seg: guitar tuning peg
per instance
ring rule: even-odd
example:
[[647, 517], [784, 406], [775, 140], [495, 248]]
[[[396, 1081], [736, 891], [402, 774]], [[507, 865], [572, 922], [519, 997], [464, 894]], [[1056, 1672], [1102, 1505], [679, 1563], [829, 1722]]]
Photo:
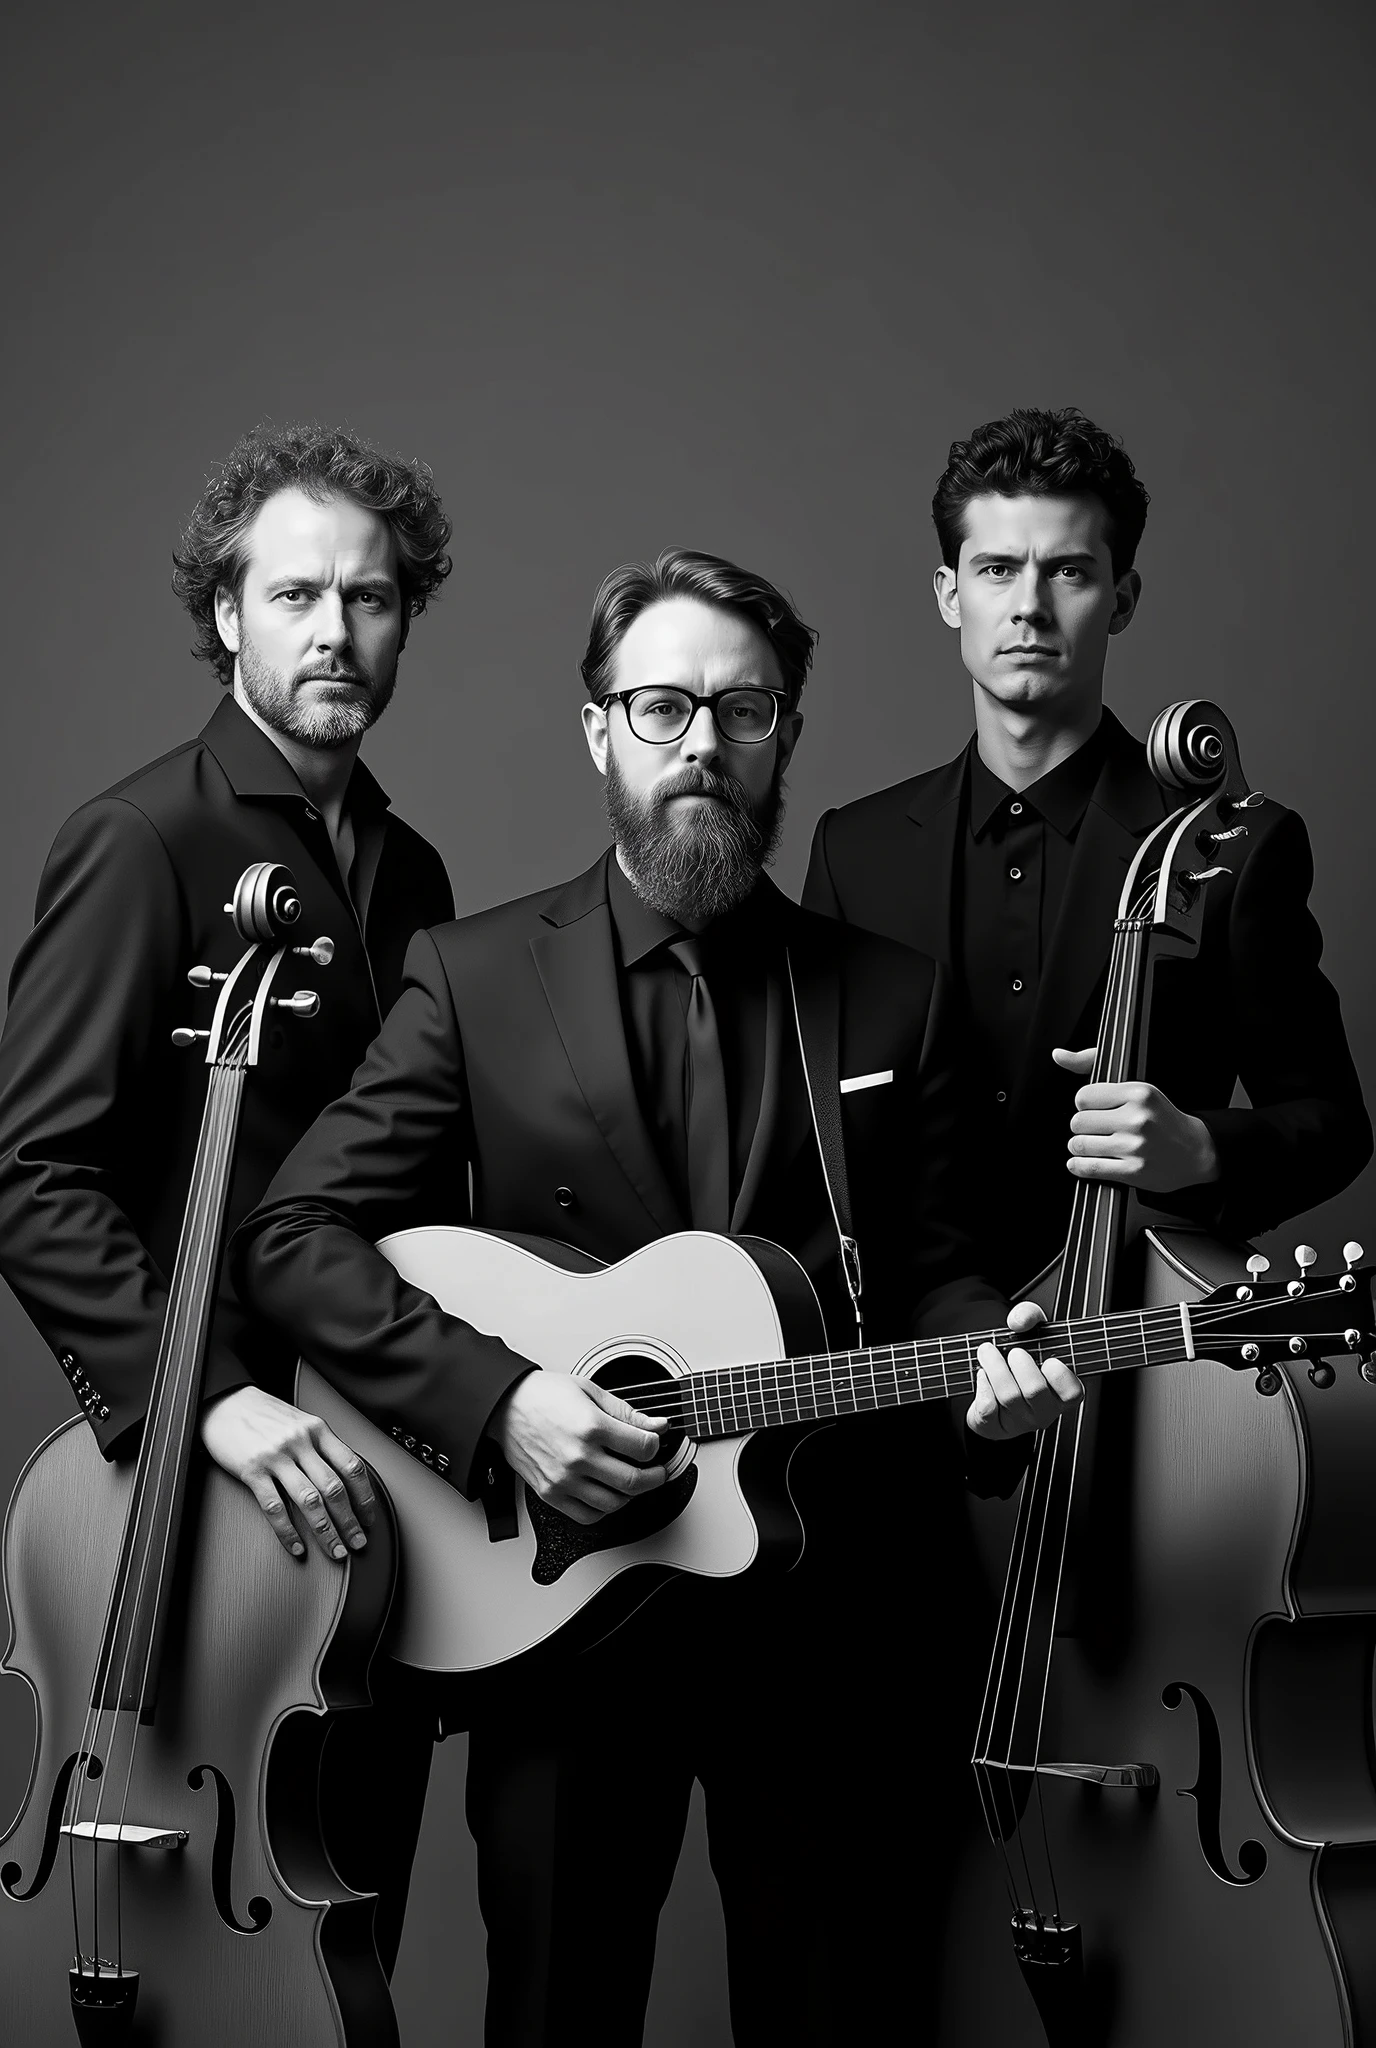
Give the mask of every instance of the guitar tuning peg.
[[1364, 1257], [1364, 1247], [1354, 1240], [1344, 1244], [1342, 1255], [1349, 1271]]
[[1246, 1261], [1247, 1269], [1254, 1283], [1259, 1280], [1260, 1276], [1269, 1270], [1271, 1262], [1266, 1256], [1255, 1252]]
[[1301, 1243], [1295, 1249], [1295, 1258], [1302, 1275], [1317, 1262], [1317, 1253], [1313, 1247]]

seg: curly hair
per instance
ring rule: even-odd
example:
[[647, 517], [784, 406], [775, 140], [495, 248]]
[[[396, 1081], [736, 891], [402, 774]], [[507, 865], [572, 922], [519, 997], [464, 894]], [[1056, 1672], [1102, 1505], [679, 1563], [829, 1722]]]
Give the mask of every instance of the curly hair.
[[453, 567], [446, 549], [453, 530], [426, 466], [390, 456], [344, 430], [320, 425], [288, 425], [278, 429], [264, 422], [242, 437], [198, 499], [173, 558], [173, 588], [190, 614], [195, 628], [194, 655], [212, 665], [222, 685], [233, 681], [234, 657], [221, 641], [215, 619], [216, 592], [225, 586], [240, 598], [247, 564], [249, 532], [265, 501], [293, 486], [318, 500], [341, 497], [386, 519], [395, 543], [402, 607], [407, 618], [421, 614]]
[[946, 567], [957, 568], [967, 504], [978, 495], [1093, 495], [1105, 507], [1114, 579], [1130, 571], [1145, 526], [1149, 496], [1120, 442], [1072, 406], [1056, 410], [1016, 409], [1006, 417], [976, 428], [968, 439], [951, 444], [947, 466], [937, 484], [931, 510]]
[[683, 595], [743, 616], [762, 631], [778, 661], [786, 687], [795, 703], [804, 686], [818, 636], [802, 620], [788, 599], [765, 579], [714, 555], [681, 549], [662, 552], [652, 565], [641, 562], [622, 565], [605, 576], [594, 601], [586, 650], [579, 669], [591, 698], [599, 701], [612, 686], [615, 652], [635, 619], [657, 601]]

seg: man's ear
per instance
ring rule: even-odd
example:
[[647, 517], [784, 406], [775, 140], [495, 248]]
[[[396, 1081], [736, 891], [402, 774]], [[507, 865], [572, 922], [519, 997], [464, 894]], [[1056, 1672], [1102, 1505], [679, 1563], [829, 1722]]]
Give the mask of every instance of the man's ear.
[[943, 563], [934, 573], [933, 585], [940, 614], [947, 626], [958, 630], [961, 623], [959, 599], [957, 589], [957, 572]]
[[583, 727], [590, 754], [600, 774], [606, 774], [609, 739], [607, 711], [603, 705], [591, 700], [582, 707], [581, 715]]
[[412, 617], [409, 607], [403, 599], [401, 610], [401, 620], [398, 647], [398, 654], [404, 651], [408, 640]]
[[1133, 619], [1141, 594], [1141, 577], [1135, 570], [1129, 570], [1115, 584], [1115, 608], [1109, 623], [1109, 634], [1120, 633], [1126, 629]]
[[217, 587], [214, 600], [214, 613], [218, 633], [223, 644], [230, 652], [237, 655], [240, 651], [241, 637], [238, 599], [230, 587], [223, 584]]
[[804, 725], [804, 715], [797, 710], [781, 713], [777, 730], [778, 740], [776, 770], [781, 774], [789, 763]]

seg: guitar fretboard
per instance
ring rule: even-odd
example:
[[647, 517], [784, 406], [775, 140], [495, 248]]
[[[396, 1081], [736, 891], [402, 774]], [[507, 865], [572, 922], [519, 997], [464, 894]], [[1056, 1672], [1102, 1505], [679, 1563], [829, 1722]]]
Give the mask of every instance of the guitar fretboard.
[[980, 1346], [989, 1341], [1006, 1351], [1011, 1342], [1039, 1361], [1058, 1356], [1082, 1378], [1121, 1368], [1136, 1368], [1195, 1355], [1188, 1310], [1182, 1304], [1150, 1310], [1120, 1312], [1094, 1319], [1041, 1325], [1026, 1337], [1013, 1338], [1005, 1328], [843, 1352], [831, 1352], [694, 1372], [673, 1384], [687, 1434], [701, 1440], [929, 1401], [971, 1397], [975, 1391]]

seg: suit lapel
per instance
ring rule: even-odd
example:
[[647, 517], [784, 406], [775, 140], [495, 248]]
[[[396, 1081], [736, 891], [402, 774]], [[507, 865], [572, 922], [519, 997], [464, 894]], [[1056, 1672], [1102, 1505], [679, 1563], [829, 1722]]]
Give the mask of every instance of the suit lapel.
[[903, 936], [905, 943], [950, 967], [954, 956], [954, 870], [967, 749], [951, 761], [923, 777], [907, 805], [907, 815], [920, 832], [910, 876], [912, 887]]
[[[789, 1169], [801, 1151], [815, 1152], [816, 1140], [806, 1086], [793, 1050], [800, 1025], [813, 1089], [829, 1091], [829, 1105], [818, 1098], [818, 1113], [835, 1131], [840, 1131], [839, 1058], [841, 983], [838, 954], [833, 947], [811, 944], [802, 920], [788, 904], [784, 927], [798, 1000], [798, 1019], [795, 1023], [786, 970], [781, 961], [779, 975], [770, 985], [766, 1074], [757, 1131], [732, 1223], [733, 1230], [749, 1229], [748, 1208], [759, 1196], [767, 1169], [772, 1175]], [[791, 1066], [797, 1085], [783, 1085]]]
[[610, 911], [607, 905], [605, 859], [558, 894], [542, 913], [550, 928], [531, 940], [531, 949], [556, 1028], [585, 1101], [603, 1137], [659, 1232], [671, 1232], [689, 1227], [660, 1163], [637, 1100], [621, 1014]]
[[1145, 751], [1106, 710], [1109, 729], [1105, 760], [1076, 839], [1063, 901], [1051, 940], [1028, 1035], [1028, 1049], [1015, 1094], [1014, 1111], [1045, 1063], [1052, 1045], [1070, 1045], [1108, 960], [1114, 922], [1126, 873], [1143, 835], [1166, 815], [1168, 803], [1146, 764]]

